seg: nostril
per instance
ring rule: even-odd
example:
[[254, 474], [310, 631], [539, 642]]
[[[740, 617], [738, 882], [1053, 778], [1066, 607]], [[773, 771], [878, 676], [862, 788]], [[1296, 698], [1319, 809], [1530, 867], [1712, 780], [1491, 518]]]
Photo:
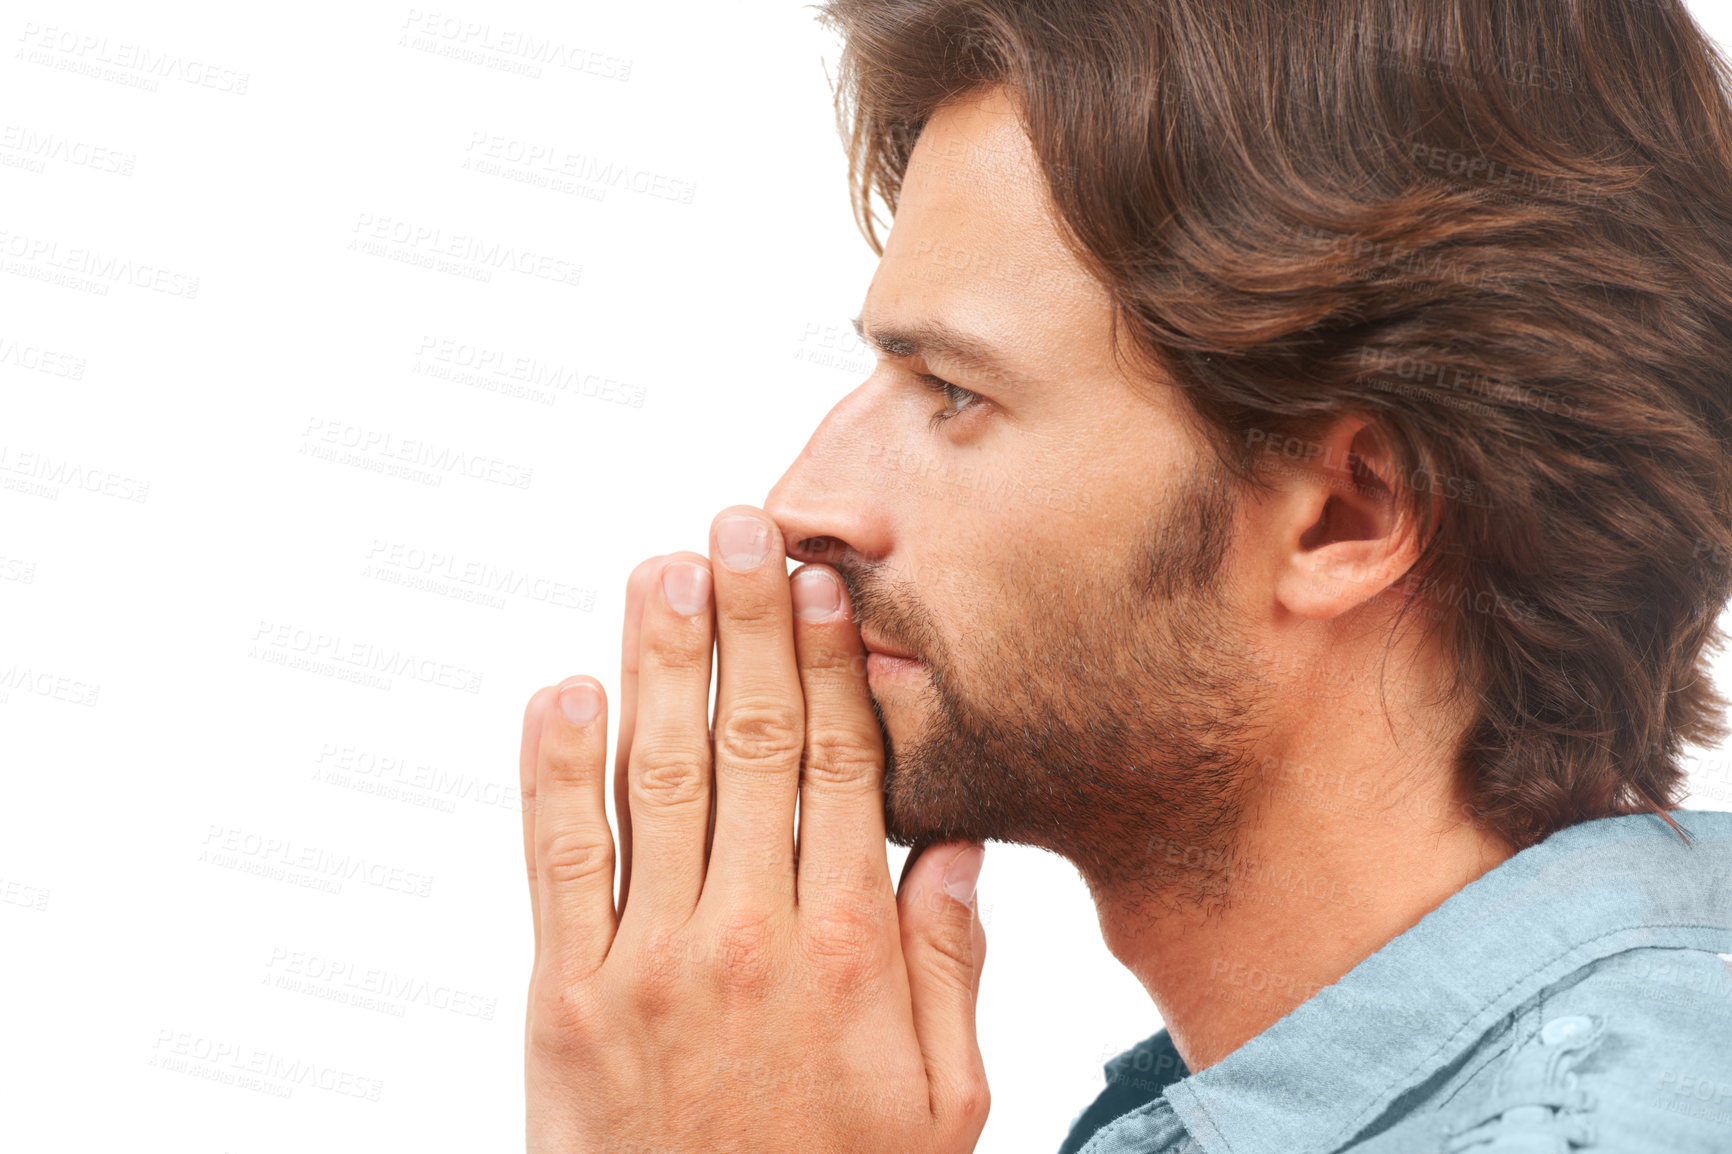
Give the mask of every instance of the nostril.
[[847, 553], [847, 546], [838, 539], [830, 536], [800, 538], [789, 552], [790, 556], [802, 563], [821, 563], [833, 565]]

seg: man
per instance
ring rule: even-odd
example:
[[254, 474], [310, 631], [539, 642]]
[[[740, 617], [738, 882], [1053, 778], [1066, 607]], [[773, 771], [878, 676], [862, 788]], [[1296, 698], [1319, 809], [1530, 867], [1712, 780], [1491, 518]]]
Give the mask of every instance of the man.
[[[857, 325], [880, 355], [872, 376], [835, 406], [760, 510], [736, 505], [714, 522], [709, 550], [647, 560], [629, 580], [616, 757], [617, 850], [604, 813], [605, 698], [587, 675], [535, 694], [524, 719], [525, 830], [537, 939], [526, 1039], [531, 1149], [968, 1151], [989, 1105], [972, 1016], [985, 945], [972, 897], [987, 838], [1046, 847], [1074, 861], [1092, 891], [1108, 947], [1146, 986], [1167, 1028], [1107, 1066], [1108, 1088], [1077, 1119], [1063, 1150], [1254, 1153], [1732, 1150], [1732, 906], [1732, 815], [1677, 810], [1682, 746], [1724, 736], [1704, 662], [1732, 582], [1732, 120], [1710, 47], [1677, 4], [1506, 0], [1274, 5], [1255, 0], [832, 0], [826, 14], [846, 37], [841, 101], [862, 224], [875, 248], [874, 194], [895, 214]], [[916, 848], [898, 890], [887, 876], [884, 837]]]

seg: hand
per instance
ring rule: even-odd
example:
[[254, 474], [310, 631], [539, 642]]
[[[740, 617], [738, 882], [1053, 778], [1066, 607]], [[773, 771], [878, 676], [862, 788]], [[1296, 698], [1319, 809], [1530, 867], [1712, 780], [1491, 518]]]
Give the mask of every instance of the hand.
[[[829, 567], [809, 564], [788, 578], [781, 532], [760, 509], [729, 508], [711, 525], [712, 557], [683, 552], [643, 562], [628, 583], [615, 789], [620, 824], [618, 907], [614, 896], [615, 847], [604, 810], [606, 706], [599, 682], [580, 676], [534, 694], [525, 714], [521, 760], [525, 847], [536, 941], [525, 1034], [529, 1150], [546, 1152], [753, 1151], [967, 1152], [976, 1145], [990, 1102], [973, 1019], [986, 940], [972, 898], [982, 847], [956, 842], [928, 847], [895, 890], [888, 873], [881, 792], [883, 744], [864, 681], [865, 655], [843, 584]], [[713, 739], [708, 708], [712, 637], [720, 655]], [[749, 517], [745, 542], [722, 538], [728, 516]], [[762, 560], [730, 567], [751, 542], [755, 520]]]

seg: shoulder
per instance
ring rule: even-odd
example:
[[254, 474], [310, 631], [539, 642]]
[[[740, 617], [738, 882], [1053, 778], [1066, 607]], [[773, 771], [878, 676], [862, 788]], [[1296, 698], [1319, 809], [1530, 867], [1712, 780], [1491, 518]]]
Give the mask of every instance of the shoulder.
[[[1732, 1147], [1732, 962], [1705, 950], [1647, 948], [1609, 956], [1594, 965], [1576, 982], [1542, 996], [1542, 1010], [1549, 1021], [1561, 1016], [1587, 1017], [1601, 1023], [1602, 1041], [1585, 1054], [1576, 1071], [1582, 1085], [1602, 1101], [1599, 1113], [1613, 1149], [1721, 1150]], [[1662, 1134], [1677, 1134], [1677, 1142], [1654, 1144]], [[1696, 1146], [1684, 1141], [1686, 1134], [1695, 1136]]]
[[1562, 1141], [1637, 1154], [1711, 1154], [1732, 1148], [1732, 964], [1711, 951], [1643, 947], [1602, 958], [1537, 994], [1481, 1049], [1494, 1055], [1454, 1091], [1443, 1111], [1450, 1137], [1457, 1142], [1525, 1137], [1533, 1141]]

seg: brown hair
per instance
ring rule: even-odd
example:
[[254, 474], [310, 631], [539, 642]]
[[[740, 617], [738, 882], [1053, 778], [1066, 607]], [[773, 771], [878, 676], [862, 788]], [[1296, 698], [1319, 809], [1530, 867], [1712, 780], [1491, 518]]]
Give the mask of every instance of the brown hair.
[[1705, 665], [1732, 582], [1732, 131], [1726, 66], [1677, 0], [828, 0], [822, 18], [845, 36], [836, 107], [849, 148], [855, 212], [870, 245], [881, 254], [874, 194], [892, 211], [920, 128], [943, 102], [985, 85], [1004, 85], [1016, 101], [1073, 251], [1107, 288], [1137, 351], [1183, 392], [1239, 478], [1251, 482], [1349, 411], [1373, 417], [1400, 463], [1399, 495], [1427, 544], [1403, 591], [1435, 610], [1476, 717], [1459, 755], [1477, 819], [1519, 848], [1586, 818], [1676, 808], [1684, 783], [1681, 749], [1727, 735]]

